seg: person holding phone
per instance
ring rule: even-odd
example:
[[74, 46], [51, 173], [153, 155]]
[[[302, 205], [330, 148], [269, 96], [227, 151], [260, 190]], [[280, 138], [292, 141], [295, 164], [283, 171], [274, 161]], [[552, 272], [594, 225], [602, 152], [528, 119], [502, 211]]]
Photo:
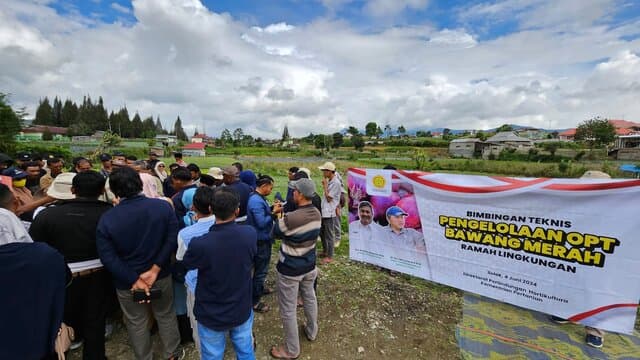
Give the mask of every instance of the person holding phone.
[[[118, 205], [103, 214], [98, 224], [96, 242], [101, 262], [112, 275], [118, 298], [125, 320], [130, 342], [136, 359], [151, 360], [153, 356], [151, 336], [147, 326], [151, 320], [150, 309], [157, 322], [160, 336], [164, 346], [163, 353], [165, 359], [177, 359], [185, 352], [179, 348], [180, 338], [174, 308], [170, 261], [172, 253], [176, 251], [178, 226], [176, 217], [171, 206], [165, 200], [148, 198], [142, 194], [142, 182], [136, 171], [128, 167], [121, 167], [113, 171], [109, 178], [111, 190], [119, 200]], [[141, 289], [147, 296], [142, 298]]]

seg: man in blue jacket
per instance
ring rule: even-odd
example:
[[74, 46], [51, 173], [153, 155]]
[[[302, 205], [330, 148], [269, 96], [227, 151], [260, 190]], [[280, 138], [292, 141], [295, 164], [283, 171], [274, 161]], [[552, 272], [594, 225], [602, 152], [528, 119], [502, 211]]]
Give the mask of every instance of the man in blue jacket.
[[253, 307], [256, 312], [266, 312], [270, 309], [266, 304], [260, 301], [262, 294], [263, 296], [271, 292], [265, 292], [264, 282], [268, 272], [268, 267], [270, 262], [272, 245], [274, 240], [272, 234], [274, 222], [273, 215], [279, 213], [282, 207], [280, 203], [274, 204], [273, 211], [265, 198], [272, 193], [274, 182], [273, 178], [267, 175], [262, 175], [257, 179], [256, 186], [256, 190], [249, 198], [247, 209], [247, 224], [252, 226], [256, 229], [257, 235], [257, 252], [254, 263], [255, 271], [253, 281]]
[[207, 234], [191, 240], [183, 260], [184, 266], [188, 269], [198, 269], [198, 277], [196, 285], [194, 312], [198, 323], [198, 333], [200, 338], [202, 359], [222, 359], [224, 355], [226, 333], [230, 332], [230, 337], [239, 360], [255, 360], [253, 345], [252, 329], [253, 323], [252, 298], [252, 271], [256, 248], [257, 235], [255, 229], [250, 226], [237, 224], [235, 220], [239, 211], [239, 199], [233, 190], [224, 187], [215, 191], [213, 212], [215, 216], [215, 224]]
[[[97, 233], [97, 246], [101, 261], [113, 276], [119, 302], [124, 315], [131, 345], [137, 359], [151, 360], [153, 355], [148, 325], [151, 320], [150, 307], [157, 322], [160, 336], [164, 345], [164, 358], [177, 359], [180, 352], [179, 348], [180, 338], [173, 306], [173, 292], [170, 274], [170, 264], [171, 254], [176, 250], [177, 220], [171, 206], [164, 200], [148, 198], [142, 195], [142, 182], [136, 171], [126, 166], [113, 171], [109, 178], [111, 190], [120, 200], [119, 205], [103, 214], [98, 224]], [[133, 300], [132, 292], [136, 290], [144, 290], [148, 296], [152, 287], [161, 290], [161, 297], [140, 304]]]

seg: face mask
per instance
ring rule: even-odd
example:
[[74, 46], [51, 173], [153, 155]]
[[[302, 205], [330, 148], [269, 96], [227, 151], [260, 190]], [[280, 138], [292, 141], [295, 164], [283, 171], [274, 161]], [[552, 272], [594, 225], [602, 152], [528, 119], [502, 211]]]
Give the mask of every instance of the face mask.
[[18, 180], [13, 180], [12, 183], [13, 187], [19, 188], [21, 187], [25, 187], [26, 183], [26, 178]]

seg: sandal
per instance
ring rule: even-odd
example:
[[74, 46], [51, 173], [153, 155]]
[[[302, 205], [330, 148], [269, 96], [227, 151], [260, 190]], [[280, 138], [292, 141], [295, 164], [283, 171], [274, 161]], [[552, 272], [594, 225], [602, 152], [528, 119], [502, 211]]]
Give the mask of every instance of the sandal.
[[265, 313], [269, 311], [270, 309], [268, 305], [262, 302], [257, 303], [259, 304], [254, 305], [253, 310], [256, 312], [261, 313]]
[[277, 359], [296, 359], [300, 356], [299, 355], [295, 356], [291, 354], [290, 354], [285, 350], [283, 346], [274, 346], [271, 348], [270, 355], [273, 357]]

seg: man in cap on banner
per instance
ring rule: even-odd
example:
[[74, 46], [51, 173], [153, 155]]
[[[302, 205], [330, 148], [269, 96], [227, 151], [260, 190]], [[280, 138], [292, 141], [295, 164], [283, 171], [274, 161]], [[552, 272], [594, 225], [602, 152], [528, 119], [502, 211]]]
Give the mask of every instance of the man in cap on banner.
[[426, 252], [426, 247], [422, 233], [414, 229], [405, 227], [405, 221], [408, 214], [401, 208], [397, 206], [390, 206], [386, 212], [386, 218], [389, 224], [389, 225], [383, 228], [382, 231], [385, 241], [398, 247], [405, 248], [414, 249], [421, 252]]

